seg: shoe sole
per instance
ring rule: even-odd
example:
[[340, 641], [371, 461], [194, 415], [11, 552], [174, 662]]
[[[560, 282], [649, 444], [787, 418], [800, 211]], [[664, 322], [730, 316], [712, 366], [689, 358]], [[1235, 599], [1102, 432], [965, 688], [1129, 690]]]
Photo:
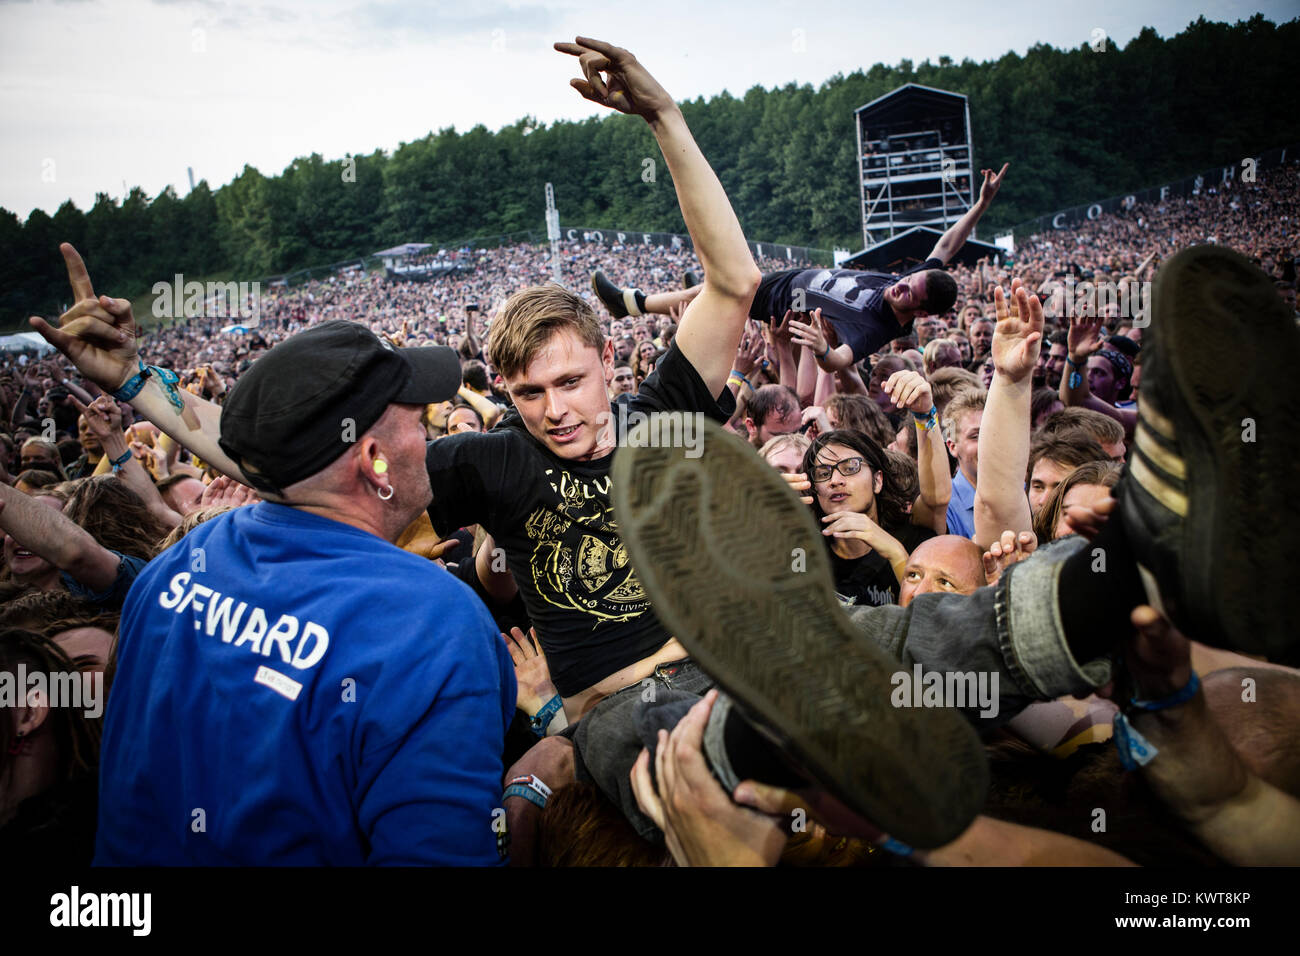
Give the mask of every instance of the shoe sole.
[[612, 497], [622, 537], [658, 617], [755, 725], [781, 745], [795, 762], [840, 801], [897, 839], [923, 849], [947, 844], [964, 832], [985, 803], [989, 770], [980, 741], [967, 720], [956, 710], [893, 707], [891, 676], [906, 668], [858, 630], [837, 601], [824, 542], [809, 511], [779, 475], [738, 438], [705, 421], [702, 456], [688, 459], [681, 448], [638, 447], [647, 435], [634, 430], [612, 464]]
[[[1133, 465], [1140, 460], [1157, 479], [1140, 481], [1130, 471], [1125, 474], [1126, 493], [1137, 488], [1150, 498], [1168, 497], [1170, 486], [1182, 491], [1187, 505], [1184, 519], [1163, 529], [1165, 540], [1157, 534], [1152, 567], [1173, 620], [1188, 637], [1210, 644], [1296, 663], [1297, 637], [1291, 614], [1294, 542], [1300, 529], [1295, 492], [1300, 475], [1288, 432], [1300, 418], [1300, 390], [1286, 384], [1300, 367], [1300, 333], [1268, 277], [1238, 253], [1203, 244], [1174, 256], [1157, 275], [1149, 348], [1144, 350], [1142, 391], [1155, 408], [1138, 406], [1150, 451], [1159, 445], [1155, 431], [1172, 429], [1185, 474], [1180, 483], [1135, 450]], [[1134, 542], [1153, 529], [1139, 525], [1125, 528]], [[1179, 567], [1167, 566], [1173, 554]]]

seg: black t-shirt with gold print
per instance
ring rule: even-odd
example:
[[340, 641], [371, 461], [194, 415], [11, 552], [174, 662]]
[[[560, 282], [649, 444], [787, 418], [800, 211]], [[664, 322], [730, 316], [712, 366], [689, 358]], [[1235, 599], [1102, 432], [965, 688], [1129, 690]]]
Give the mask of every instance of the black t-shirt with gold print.
[[[452, 435], [430, 443], [426, 457], [434, 499], [428, 510], [435, 530], [444, 535], [469, 524], [482, 524], [502, 549], [546, 654], [553, 682], [562, 696], [571, 696], [660, 649], [671, 637], [656, 618], [620, 539], [611, 499], [609, 469], [615, 452], [593, 461], [570, 461], [557, 457], [528, 432], [518, 413], [511, 409], [490, 432]], [[674, 343], [631, 401], [610, 407], [620, 443], [623, 427], [654, 411], [699, 412], [724, 423], [735, 409], [734, 397], [726, 389], [715, 399], [695, 369]]]

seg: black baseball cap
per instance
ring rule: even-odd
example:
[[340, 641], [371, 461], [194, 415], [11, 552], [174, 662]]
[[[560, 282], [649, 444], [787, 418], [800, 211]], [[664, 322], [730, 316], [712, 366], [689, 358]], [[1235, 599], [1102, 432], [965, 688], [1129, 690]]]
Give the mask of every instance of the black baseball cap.
[[254, 488], [275, 493], [326, 468], [378, 421], [390, 404], [427, 404], [450, 400], [461, 386], [461, 369], [456, 352], [444, 346], [397, 349], [361, 324], [335, 319], [306, 329], [267, 351], [236, 381], [221, 411], [219, 447], [239, 465]]

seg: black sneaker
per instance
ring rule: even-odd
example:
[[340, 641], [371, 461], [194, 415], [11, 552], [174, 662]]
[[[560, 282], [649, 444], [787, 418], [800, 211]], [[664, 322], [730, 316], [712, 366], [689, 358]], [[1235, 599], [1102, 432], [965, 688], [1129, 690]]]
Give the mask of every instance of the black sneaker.
[[701, 284], [701, 280], [697, 273], [693, 271], [687, 271], [682, 274], [683, 290], [688, 290], [696, 286]]
[[606, 277], [602, 271], [598, 270], [592, 273], [591, 280], [592, 288], [595, 294], [605, 306], [614, 319], [621, 319], [630, 315], [640, 315], [641, 311], [637, 308], [633, 290], [624, 290], [617, 286]]
[[1300, 526], [1295, 496], [1300, 477], [1291, 431], [1300, 419], [1300, 392], [1295, 383], [1300, 365], [1300, 332], [1269, 278], [1240, 254], [1214, 245], [1200, 245], [1176, 254], [1157, 274], [1151, 324], [1144, 334], [1137, 423], [1129, 465], [1117, 488], [1124, 531], [1139, 565], [1154, 577], [1164, 609], [1184, 634], [1204, 643], [1296, 664], [1300, 643], [1293, 615], [1294, 557]]
[[810, 512], [786, 483], [742, 440], [702, 417], [702, 455], [691, 459], [678, 447], [646, 447], [648, 435], [672, 433], [657, 426], [658, 414], [632, 432], [612, 462], [612, 492], [616, 516], [632, 562], [660, 620], [728, 694], [749, 723], [780, 746], [792, 766], [814, 779], [832, 798], [901, 842], [926, 848], [944, 845], [963, 833], [984, 805], [989, 777], [984, 751], [970, 723], [955, 709], [894, 708], [891, 676], [907, 668], [857, 629], [836, 599], [825, 544]]

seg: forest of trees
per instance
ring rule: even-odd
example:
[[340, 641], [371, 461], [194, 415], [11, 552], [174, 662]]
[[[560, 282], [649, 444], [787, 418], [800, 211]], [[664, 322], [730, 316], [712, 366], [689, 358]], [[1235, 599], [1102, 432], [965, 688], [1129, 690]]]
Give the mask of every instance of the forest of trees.
[[[1300, 47], [1300, 18], [1278, 26], [1260, 16], [1232, 25], [1199, 20], [1168, 40], [1148, 28], [1123, 48], [1059, 50], [1044, 44], [994, 61], [880, 64], [812, 86], [794, 86], [682, 102], [683, 112], [751, 238], [825, 248], [861, 246], [853, 110], [909, 81], [969, 95], [977, 168], [1011, 161], [1013, 168], [984, 227], [987, 234], [1055, 209], [1153, 184], [1300, 139], [1300, 111], [1295, 110], [1295, 53]], [[685, 232], [671, 182], [645, 123], [610, 115], [546, 126], [527, 117], [499, 131], [443, 129], [391, 151], [327, 160], [313, 153], [273, 176], [248, 166], [233, 181], [215, 190], [203, 181], [182, 199], [170, 186], [152, 198], [136, 187], [121, 202], [102, 193], [88, 212], [66, 201], [53, 216], [36, 209], [25, 221], [0, 208], [0, 326], [13, 329], [29, 314], [54, 312], [68, 295], [56, 243], [69, 240], [92, 256], [97, 287], [132, 298], [179, 271], [193, 277], [259, 278], [338, 261], [406, 241], [440, 242], [544, 228], [543, 183], [551, 181], [564, 224]], [[643, 182], [644, 158], [656, 159], [655, 183]]]

